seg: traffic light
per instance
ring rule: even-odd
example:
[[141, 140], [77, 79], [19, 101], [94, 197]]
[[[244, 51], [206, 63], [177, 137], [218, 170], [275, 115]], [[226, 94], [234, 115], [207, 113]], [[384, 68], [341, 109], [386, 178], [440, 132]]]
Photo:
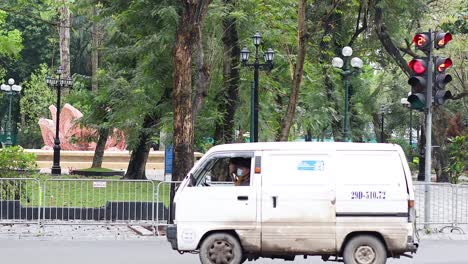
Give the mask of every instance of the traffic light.
[[435, 75], [434, 96], [434, 103], [437, 105], [443, 105], [447, 99], [451, 99], [452, 95], [450, 91], [445, 90], [445, 86], [453, 79], [450, 74], [445, 73], [446, 69], [452, 66], [452, 60], [449, 58], [436, 57], [434, 61], [435, 70], [434, 71]]
[[429, 65], [427, 56], [424, 58], [416, 58], [410, 61], [408, 65], [411, 70], [415, 73], [409, 78], [408, 83], [411, 87], [411, 93], [407, 99], [410, 104], [410, 107], [413, 109], [421, 110], [425, 108], [426, 104], [426, 92], [428, 81], [428, 65]]
[[423, 33], [419, 33], [414, 36], [413, 41], [416, 47], [417, 48], [425, 52], [429, 52], [431, 48], [431, 41], [430, 34], [429, 32], [425, 32]]
[[434, 48], [437, 49], [444, 48], [446, 44], [452, 40], [452, 36], [450, 33], [440, 32], [436, 32], [434, 35]]

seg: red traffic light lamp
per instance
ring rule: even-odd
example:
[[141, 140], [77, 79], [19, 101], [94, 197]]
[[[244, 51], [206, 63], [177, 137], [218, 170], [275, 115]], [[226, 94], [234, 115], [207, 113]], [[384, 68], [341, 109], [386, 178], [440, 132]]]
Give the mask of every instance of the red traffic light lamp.
[[425, 60], [421, 59], [412, 59], [408, 64], [409, 68], [415, 73], [418, 75], [421, 75], [425, 73], [427, 69], [427, 63]]

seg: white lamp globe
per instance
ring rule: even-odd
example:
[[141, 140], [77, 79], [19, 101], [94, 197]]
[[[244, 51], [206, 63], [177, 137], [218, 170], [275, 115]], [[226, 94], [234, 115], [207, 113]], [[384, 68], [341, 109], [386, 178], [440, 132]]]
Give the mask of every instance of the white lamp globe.
[[351, 47], [347, 46], [343, 48], [342, 51], [342, 55], [346, 57], [348, 57], [352, 55], [353, 51]]
[[353, 58], [352, 58], [351, 62], [351, 66], [355, 68], [359, 68], [359, 69], [363, 67], [363, 62], [360, 58], [356, 57], [355, 57]]
[[332, 60], [332, 66], [336, 68], [342, 68], [344, 64], [344, 63], [342, 59], [338, 57], [334, 57]]

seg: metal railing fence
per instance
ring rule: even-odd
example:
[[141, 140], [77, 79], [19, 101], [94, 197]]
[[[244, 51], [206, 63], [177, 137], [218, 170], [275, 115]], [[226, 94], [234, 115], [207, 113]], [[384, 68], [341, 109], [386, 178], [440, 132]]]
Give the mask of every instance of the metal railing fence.
[[179, 181], [163, 181], [165, 182], [160, 182], [157, 186], [156, 192], [155, 197], [156, 195], [156, 203], [164, 205], [164, 209], [156, 211], [156, 230], [158, 235], [160, 235], [160, 231], [161, 227], [167, 226], [170, 222], [171, 212], [173, 212], [173, 208], [170, 202], [171, 190], [175, 193], [181, 182]]
[[[414, 182], [415, 200], [416, 198], [415, 204], [417, 215], [417, 223], [418, 227], [427, 226], [432, 227], [437, 230], [441, 230], [448, 228], [453, 230], [457, 229], [463, 233], [463, 228], [459, 225], [468, 225], [468, 184], [433, 183], [427, 184], [428, 183]], [[425, 222], [425, 197], [426, 187], [430, 195], [429, 216], [429, 220]]]
[[129, 224], [133, 222], [154, 224], [157, 207], [155, 203], [154, 194], [155, 186], [153, 181], [145, 180], [136, 180], [78, 179], [51, 179], [44, 181], [44, 200], [42, 218], [44, 224], [68, 223], [80, 222], [80, 224], [94, 224], [94, 222], [105, 222], [115, 224]]
[[[181, 183], [177, 181], [123, 180], [113, 179], [48, 179], [41, 183], [38, 179], [28, 178], [0, 178], [0, 224], [7, 224], [43, 224], [47, 225], [60, 224], [146, 224], [155, 226], [156, 230], [169, 224], [170, 213], [172, 209], [170, 202], [171, 189], [176, 190]], [[461, 229], [460, 225], [468, 225], [468, 184], [431, 183], [415, 182], [414, 187], [418, 227], [425, 226], [430, 226], [438, 229], [447, 227]], [[429, 221], [424, 222], [425, 198], [426, 185], [431, 197]], [[211, 185], [227, 185], [224, 183], [214, 183]]]
[[5, 224], [12, 223], [22, 223], [26, 224], [33, 223], [40, 223], [40, 209], [42, 204], [41, 197], [41, 187], [40, 183], [37, 179], [27, 178], [0, 178], [0, 222]]
[[455, 199], [455, 209], [457, 213], [454, 220], [454, 225], [462, 224], [467, 225], [468, 225], [468, 184], [461, 184], [457, 185], [457, 191]]

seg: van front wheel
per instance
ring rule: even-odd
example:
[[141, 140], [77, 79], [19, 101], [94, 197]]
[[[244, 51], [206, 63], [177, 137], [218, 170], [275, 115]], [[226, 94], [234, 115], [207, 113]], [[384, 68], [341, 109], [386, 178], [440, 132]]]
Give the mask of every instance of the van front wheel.
[[215, 233], [206, 237], [201, 244], [200, 247], [199, 257], [202, 264], [238, 264], [242, 263], [242, 249], [240, 244], [237, 239], [233, 236], [229, 234], [225, 233]]
[[387, 254], [385, 248], [382, 242], [377, 238], [373, 236], [367, 235], [361, 235], [353, 238], [346, 244], [343, 255], [344, 261], [345, 264], [386, 264]]

